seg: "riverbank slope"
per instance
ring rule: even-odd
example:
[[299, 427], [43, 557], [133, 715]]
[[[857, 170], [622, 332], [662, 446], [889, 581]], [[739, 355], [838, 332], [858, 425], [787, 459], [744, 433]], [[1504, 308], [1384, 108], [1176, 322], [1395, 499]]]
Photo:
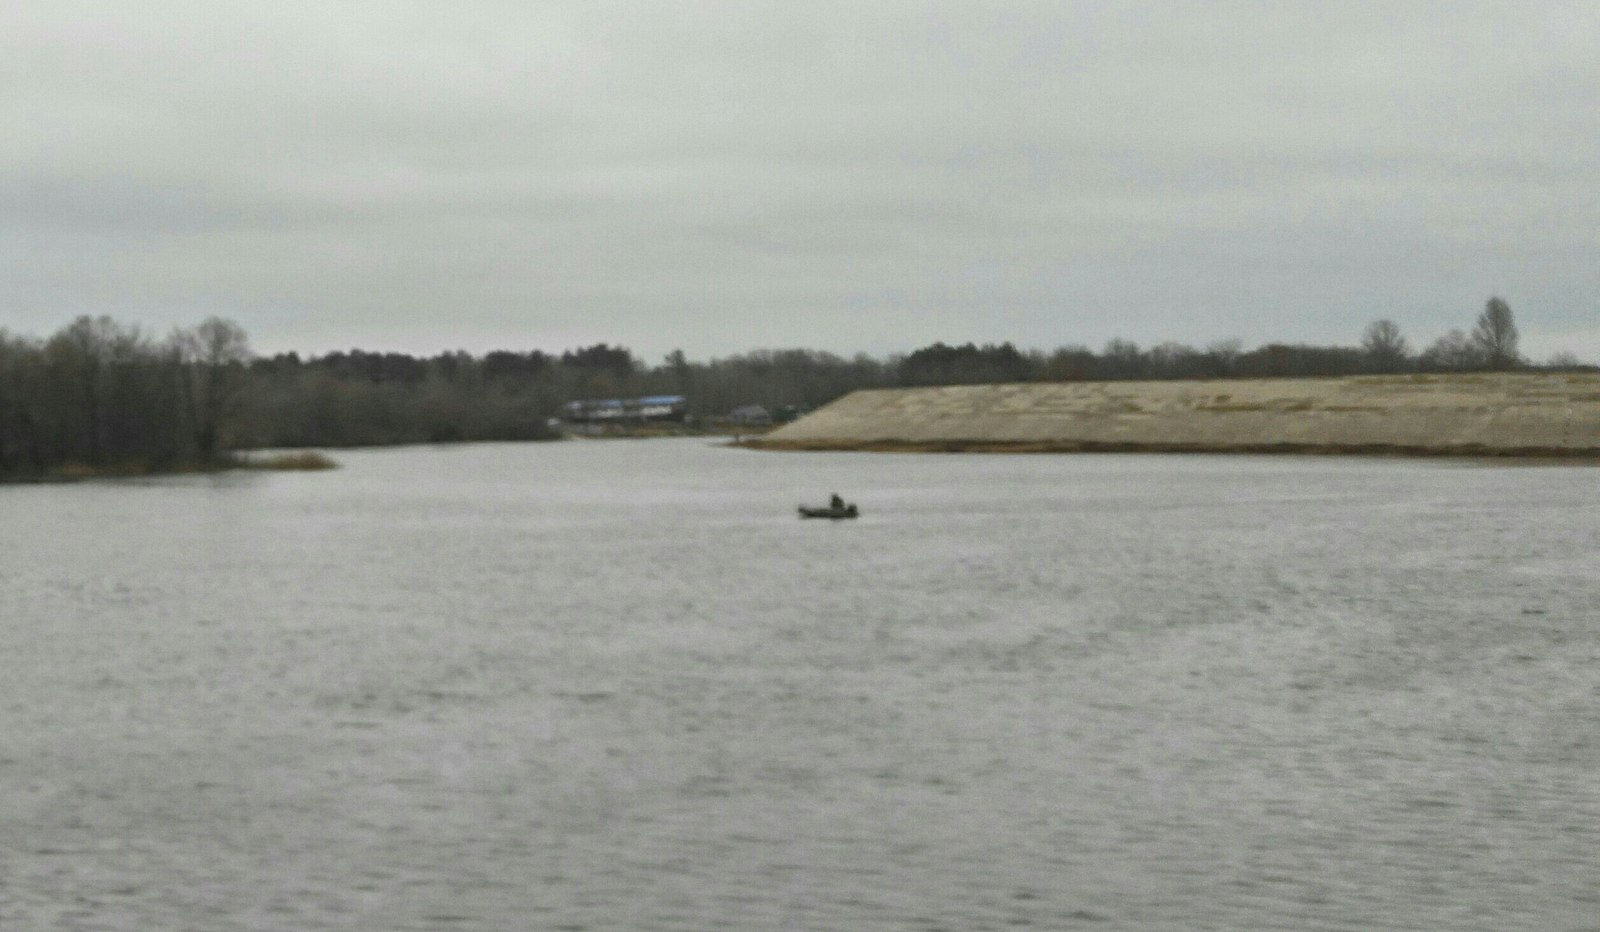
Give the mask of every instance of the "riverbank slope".
[[1066, 452], [1075, 451], [1383, 453], [1419, 455], [1460, 455], [1600, 457], [1600, 372], [1427, 374], [1336, 378], [1127, 382], [1024, 383], [858, 391], [746, 445], [766, 449]]

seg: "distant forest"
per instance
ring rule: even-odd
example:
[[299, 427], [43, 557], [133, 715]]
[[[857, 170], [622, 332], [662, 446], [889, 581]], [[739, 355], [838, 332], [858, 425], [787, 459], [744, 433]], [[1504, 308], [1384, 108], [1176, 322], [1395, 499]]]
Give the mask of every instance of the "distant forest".
[[[255, 357], [240, 326], [217, 317], [159, 339], [107, 317], [80, 317], [45, 340], [0, 333], [0, 477], [35, 477], [55, 474], [157, 471], [225, 465], [228, 450], [273, 447], [334, 447], [433, 442], [548, 439], [556, 435], [548, 423], [565, 401], [670, 394], [687, 396], [690, 417], [706, 424], [743, 405], [806, 411], [860, 388], [1041, 381], [1295, 377], [1363, 374], [1503, 370], [1531, 367], [1517, 349], [1517, 330], [1508, 304], [1493, 297], [1469, 331], [1454, 330], [1417, 353], [1393, 321], [1375, 321], [1351, 347], [1271, 343], [1247, 351], [1235, 340], [1198, 348], [1170, 342], [1147, 347], [1116, 339], [1097, 352], [1077, 344], [1046, 351], [1021, 351], [1010, 343], [954, 346], [938, 343], [884, 359], [799, 349], [763, 350], [702, 362], [689, 361], [680, 350], [651, 366], [623, 347], [603, 343], [554, 354], [541, 351], [445, 352], [429, 357], [358, 350], [302, 358], [296, 352]], [[1540, 368], [1590, 368], [1561, 355]]]

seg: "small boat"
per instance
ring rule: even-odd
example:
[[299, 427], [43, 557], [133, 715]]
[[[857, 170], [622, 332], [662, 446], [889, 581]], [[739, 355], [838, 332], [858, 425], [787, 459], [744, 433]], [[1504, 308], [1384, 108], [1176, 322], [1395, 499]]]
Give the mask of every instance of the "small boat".
[[859, 513], [856, 505], [852, 503], [841, 507], [815, 507], [799, 506], [798, 510], [800, 518], [821, 518], [837, 520], [842, 519], [853, 519], [858, 517]]

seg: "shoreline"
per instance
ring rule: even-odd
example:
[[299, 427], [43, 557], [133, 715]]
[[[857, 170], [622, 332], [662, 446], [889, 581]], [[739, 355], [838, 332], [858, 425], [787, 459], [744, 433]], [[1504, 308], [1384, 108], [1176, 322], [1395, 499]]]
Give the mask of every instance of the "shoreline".
[[796, 440], [754, 438], [730, 443], [729, 446], [777, 452], [850, 452], [938, 454], [1079, 454], [1258, 455], [1345, 456], [1421, 459], [1461, 459], [1559, 462], [1565, 464], [1600, 465], [1600, 448], [1521, 447], [1517, 448], [1497, 448], [1474, 444], [1444, 445], [1347, 444], [1309, 443], [1189, 443], [1113, 441], [1021, 441], [961, 440], [915, 441], [886, 439], [870, 440]]
[[118, 480], [156, 478], [191, 475], [213, 475], [231, 472], [322, 471], [340, 468], [336, 461], [317, 451], [299, 450], [254, 457], [247, 451], [237, 451], [222, 459], [209, 462], [190, 462], [160, 466], [137, 462], [94, 465], [75, 463], [64, 464], [36, 474], [0, 474], [0, 485], [48, 485], [105, 480]]

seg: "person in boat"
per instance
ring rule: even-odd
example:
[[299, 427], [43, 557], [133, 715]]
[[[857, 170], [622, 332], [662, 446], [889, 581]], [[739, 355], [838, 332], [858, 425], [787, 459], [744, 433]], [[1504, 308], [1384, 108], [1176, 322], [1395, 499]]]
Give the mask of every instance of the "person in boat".
[[845, 503], [841, 496], [836, 493], [832, 493], [830, 500], [830, 508], [837, 511], [845, 508]]

